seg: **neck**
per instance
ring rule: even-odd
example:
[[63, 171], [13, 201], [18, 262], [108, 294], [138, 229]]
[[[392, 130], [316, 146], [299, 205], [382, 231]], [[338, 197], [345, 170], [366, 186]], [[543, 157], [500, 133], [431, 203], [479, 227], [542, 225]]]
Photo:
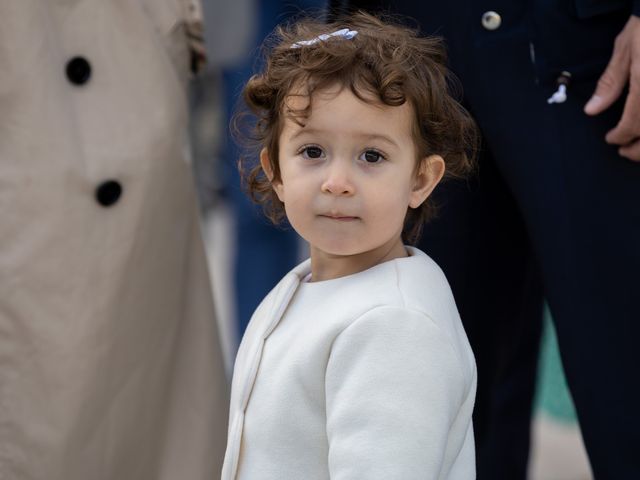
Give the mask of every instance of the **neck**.
[[400, 239], [389, 244], [386, 244], [373, 250], [353, 255], [335, 255], [320, 251], [312, 246], [310, 247], [311, 259], [312, 282], [328, 280], [334, 279], [361, 272], [377, 265], [391, 260], [408, 256], [406, 249]]

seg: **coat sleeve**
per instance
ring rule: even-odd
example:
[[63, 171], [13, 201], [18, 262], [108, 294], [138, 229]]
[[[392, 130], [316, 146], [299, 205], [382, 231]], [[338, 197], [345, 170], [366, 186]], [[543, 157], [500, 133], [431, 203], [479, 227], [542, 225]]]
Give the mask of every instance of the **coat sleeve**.
[[334, 342], [328, 362], [326, 376], [327, 433], [329, 442], [329, 467], [331, 480], [365, 478], [370, 480], [381, 479], [437, 479], [442, 468], [451, 425], [468, 391], [461, 362], [448, 337], [429, 317], [421, 313], [394, 307], [378, 307], [361, 316], [341, 333]]

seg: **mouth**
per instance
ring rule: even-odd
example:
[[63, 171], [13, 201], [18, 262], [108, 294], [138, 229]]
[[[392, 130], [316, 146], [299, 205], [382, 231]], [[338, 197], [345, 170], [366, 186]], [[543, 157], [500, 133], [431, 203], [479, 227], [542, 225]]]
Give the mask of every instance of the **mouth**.
[[319, 215], [320, 217], [325, 218], [332, 220], [338, 221], [345, 222], [355, 221], [359, 219], [359, 217], [347, 215], [339, 213], [331, 213], [329, 214], [323, 214]]

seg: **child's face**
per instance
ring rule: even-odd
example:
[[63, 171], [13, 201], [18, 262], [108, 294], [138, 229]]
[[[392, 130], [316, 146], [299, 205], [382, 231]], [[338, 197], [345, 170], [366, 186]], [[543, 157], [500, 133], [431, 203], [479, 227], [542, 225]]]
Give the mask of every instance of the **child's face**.
[[[362, 102], [349, 89], [337, 87], [314, 93], [311, 116], [304, 120], [304, 128], [287, 116], [279, 141], [280, 150], [279, 159], [281, 181], [272, 183], [277, 194], [284, 204], [288, 220], [296, 231], [309, 242], [312, 261], [349, 259], [358, 263], [358, 258], [370, 263], [372, 258], [383, 259], [388, 251], [404, 252], [401, 237], [407, 207], [419, 207], [441, 178], [445, 166], [440, 157], [434, 156], [424, 160], [416, 174], [416, 155], [412, 133], [412, 107], [406, 103], [397, 107]], [[304, 107], [307, 101], [302, 97], [290, 96], [287, 104], [294, 109]], [[264, 149], [260, 159], [269, 176], [268, 154]]]

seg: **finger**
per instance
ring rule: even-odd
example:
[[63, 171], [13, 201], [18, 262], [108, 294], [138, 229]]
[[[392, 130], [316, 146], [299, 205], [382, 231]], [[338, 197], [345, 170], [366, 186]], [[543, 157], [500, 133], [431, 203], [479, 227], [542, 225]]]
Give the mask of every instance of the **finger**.
[[623, 33], [616, 40], [613, 55], [607, 67], [599, 79], [595, 92], [584, 108], [585, 113], [589, 115], [596, 115], [603, 111], [613, 104], [615, 100], [619, 97], [626, 83], [629, 76], [630, 62], [630, 50], [628, 42], [628, 36]]
[[[624, 146], [630, 143], [640, 136], [640, 72], [636, 73], [634, 72], [631, 78], [629, 92], [626, 99], [622, 116], [618, 124], [610, 131], [606, 134], [605, 139], [608, 143]], [[633, 70], [637, 70], [636, 66]]]
[[618, 149], [618, 153], [623, 157], [636, 162], [640, 162], [640, 139], [636, 139], [636, 140], [628, 144], [623, 146]]

